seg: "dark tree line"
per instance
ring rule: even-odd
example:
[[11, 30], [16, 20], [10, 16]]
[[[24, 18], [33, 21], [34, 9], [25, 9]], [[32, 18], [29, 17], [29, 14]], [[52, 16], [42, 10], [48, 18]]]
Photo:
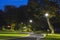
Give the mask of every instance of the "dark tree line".
[[31, 24], [32, 27], [30, 28], [33, 30], [42, 30], [47, 31], [47, 29], [49, 29], [46, 18], [45, 18], [44, 14], [47, 12], [48, 12], [50, 16], [49, 17], [51, 24], [55, 27], [53, 27], [56, 32], [56, 28], [59, 28], [57, 27], [59, 23], [60, 25], [60, 18], [59, 20], [60, 16], [58, 11], [59, 9], [57, 2], [54, 2], [46, 0], [41, 0], [40, 4], [39, 2], [38, 4], [37, 0], [34, 1], [30, 1], [32, 2], [28, 3], [27, 7], [26, 5], [23, 5], [18, 8], [14, 7], [16, 6], [12, 6], [6, 5], [5, 7], [5, 11], [3, 12], [4, 11], [0, 11], [1, 15], [0, 13], [1, 16], [0, 17], [1, 21], [0, 19], [0, 30], [2, 30], [2, 26], [4, 25], [7, 26], [12, 24], [10, 23], [15, 23], [15, 28], [13, 29], [18, 30], [19, 28], [18, 24], [21, 24], [22, 23], [26, 25], [30, 24], [29, 21], [31, 18], [33, 21]]

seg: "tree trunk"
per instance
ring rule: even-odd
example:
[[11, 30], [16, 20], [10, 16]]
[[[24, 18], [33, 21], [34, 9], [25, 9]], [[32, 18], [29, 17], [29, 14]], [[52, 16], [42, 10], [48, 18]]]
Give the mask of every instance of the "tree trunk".
[[48, 25], [50, 29], [52, 34], [54, 33], [54, 30], [52, 26], [49, 21], [49, 18], [47, 18]]

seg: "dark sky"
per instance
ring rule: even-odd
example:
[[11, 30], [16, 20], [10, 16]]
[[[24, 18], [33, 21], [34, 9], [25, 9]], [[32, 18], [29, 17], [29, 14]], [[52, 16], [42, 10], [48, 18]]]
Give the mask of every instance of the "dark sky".
[[[27, 5], [28, 1], [29, 0], [0, 0], [0, 9], [4, 10], [4, 6], [7, 5], [13, 5], [17, 7], [21, 6], [22, 5]], [[51, 0], [54, 1], [58, 1], [59, 5], [60, 4], [60, 0]]]
[[13, 5], [17, 7], [21, 6], [22, 5], [27, 5], [28, 1], [29, 0], [0, 0], [0, 9], [4, 10], [4, 6], [7, 5]]

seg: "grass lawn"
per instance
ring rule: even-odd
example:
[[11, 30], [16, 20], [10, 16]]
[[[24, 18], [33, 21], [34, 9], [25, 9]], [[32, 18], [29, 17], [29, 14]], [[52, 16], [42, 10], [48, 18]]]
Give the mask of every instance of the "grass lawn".
[[42, 40], [60, 40], [60, 34], [49, 34]]
[[0, 34], [0, 40], [6, 40], [10, 39], [15, 38], [27, 37], [29, 35], [27, 34]]
[[[6, 40], [12, 38], [17, 38], [26, 37], [30, 35], [28, 34], [24, 34], [13, 32], [9, 33], [8, 31], [8, 33], [4, 32], [3, 34], [1, 31], [0, 36], [0, 40]], [[44, 40], [60, 40], [60, 34], [48, 34], [45, 38], [41, 39]]]
[[13, 37], [25, 37], [29, 35], [27, 34], [0, 34], [0, 36], [5, 36], [8, 37], [6, 36]]

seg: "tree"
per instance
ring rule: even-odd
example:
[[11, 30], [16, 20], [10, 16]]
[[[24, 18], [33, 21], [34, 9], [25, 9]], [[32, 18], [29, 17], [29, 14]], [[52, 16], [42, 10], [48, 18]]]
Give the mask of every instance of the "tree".
[[0, 10], [0, 30], [3, 30], [3, 25], [7, 24], [6, 23], [4, 20], [3, 16], [3, 12], [4, 11]]
[[10, 26], [12, 31], [13, 30], [14, 30], [13, 26], [11, 25], [14, 25], [14, 28], [18, 20], [18, 11], [17, 13], [18, 9], [14, 6], [6, 5], [5, 8], [4, 19], [7, 23], [7, 26], [5, 27]]
[[[44, 8], [40, 8], [44, 11], [43, 12], [41, 11], [44, 15], [47, 11], [49, 14], [49, 19], [51, 19], [51, 18], [56, 16], [56, 12], [58, 11], [58, 4], [56, 2], [48, 1], [43, 1], [44, 3]], [[49, 24], [52, 26], [49, 27], [51, 31], [51, 33], [54, 33], [54, 29], [52, 25], [53, 24]]]
[[[56, 13], [58, 11], [58, 5], [57, 2], [49, 1], [49, 0], [41, 0], [41, 3], [38, 5], [37, 2], [33, 2], [28, 5], [29, 10], [33, 16], [35, 18], [39, 20], [42, 20], [40, 18], [42, 18], [42, 16], [44, 16], [44, 14], [47, 12], [49, 13], [49, 19], [51, 19], [51, 18], [56, 16]], [[52, 33], [52, 31], [54, 31], [53, 27], [51, 26], [51, 28], [49, 27], [50, 30], [51, 30], [51, 33]], [[43, 21], [41, 23], [38, 23], [41, 24]], [[34, 4], [36, 4], [35, 6]], [[41, 16], [41, 15], [43, 15]], [[36, 20], [37, 21], [37, 20]], [[45, 21], [46, 21], [46, 20]], [[43, 24], [44, 24], [44, 23]], [[43, 26], [43, 25], [42, 25]], [[52, 29], [51, 29], [52, 28]]]
[[[29, 4], [28, 3], [27, 12], [29, 15], [29, 19], [32, 19], [33, 21], [32, 25], [31, 23], [32, 27], [32, 30], [38, 30], [45, 29], [43, 28], [47, 25], [44, 25], [45, 23], [44, 24], [43, 21], [45, 22], [47, 20], [44, 21], [43, 18], [42, 20], [43, 16], [44, 15], [40, 14], [40, 8], [39, 10], [40, 7], [36, 1], [38, 0], [35, 0]], [[43, 27], [42, 28], [42, 26], [43, 26]], [[47, 28], [47, 27], [46, 26], [46, 28]]]

